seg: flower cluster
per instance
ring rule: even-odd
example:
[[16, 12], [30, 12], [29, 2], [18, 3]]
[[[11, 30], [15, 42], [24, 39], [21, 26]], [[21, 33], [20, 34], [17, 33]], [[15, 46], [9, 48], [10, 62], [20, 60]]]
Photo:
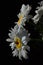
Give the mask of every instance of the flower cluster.
[[29, 34], [23, 26], [27, 20], [29, 12], [30, 12], [31, 8], [29, 5], [26, 5], [26, 6], [23, 4], [19, 14], [18, 13], [18, 18], [19, 18], [18, 23], [17, 21], [15, 27], [14, 25], [14, 30], [12, 27], [11, 29], [9, 34], [8, 34], [10, 38], [6, 39], [8, 42], [12, 42], [11, 43], [10, 45], [13, 51], [12, 54], [13, 52], [13, 56], [18, 56], [20, 60], [21, 59], [22, 59], [23, 56], [26, 60], [28, 58], [27, 53], [26, 49], [27, 50], [30, 51], [30, 48], [27, 44], [30, 39], [29, 36], [30, 36], [30, 32]]
[[[12, 27], [10, 31], [9, 29], [10, 33], [8, 33], [9, 38], [5, 40], [9, 42], [10, 42], [10, 43], [9, 47], [10, 45], [12, 50], [13, 50], [12, 54], [14, 54], [12, 55], [17, 57], [18, 56], [21, 61], [22, 59], [22, 57], [26, 59], [28, 58], [27, 54], [27, 50], [30, 51], [30, 46], [27, 44], [30, 40], [30, 33], [26, 32], [28, 31], [22, 26], [25, 26], [25, 22], [31, 18], [36, 25], [42, 16], [43, 14], [43, 1], [40, 2], [40, 7], [35, 8], [38, 10], [35, 10], [36, 15], [33, 17], [30, 16], [32, 15], [29, 15], [31, 8], [31, 7], [32, 6], [26, 5], [23, 4], [20, 10], [20, 13], [17, 15], [19, 19], [18, 22], [15, 22], [16, 24], [13, 29]], [[43, 36], [42, 39], [43, 41]]]

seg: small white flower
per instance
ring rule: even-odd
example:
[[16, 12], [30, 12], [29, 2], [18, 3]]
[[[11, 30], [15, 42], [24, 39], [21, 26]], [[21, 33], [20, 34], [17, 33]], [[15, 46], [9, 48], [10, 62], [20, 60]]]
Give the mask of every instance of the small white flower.
[[[26, 59], [29, 57], [27, 57], [27, 53], [26, 48], [29, 52], [30, 50], [30, 48], [27, 44], [30, 39], [29, 38], [30, 34], [28, 35], [27, 31], [24, 29], [25, 28], [21, 26], [20, 29], [19, 29], [17, 24], [14, 28], [15, 29], [10, 30], [11, 33], [9, 33], [9, 37], [11, 37], [7, 39], [8, 42], [12, 42], [11, 43], [10, 45], [13, 51], [12, 54], [13, 52], [13, 56], [18, 56], [20, 60], [21, 59], [22, 61], [22, 57]], [[17, 31], [19, 30], [19, 32]]]
[[33, 19], [35, 24], [37, 24], [39, 20], [43, 14], [43, 1], [40, 2], [40, 7], [35, 8], [38, 10], [35, 11], [36, 15], [31, 19]]
[[25, 22], [28, 20], [26, 19], [30, 20], [28, 19], [32, 17], [31, 15], [28, 15], [31, 9], [32, 8], [28, 5], [25, 5], [23, 4], [20, 10], [20, 13], [17, 15], [19, 19], [18, 22], [15, 23], [19, 26], [21, 25], [25, 25]]

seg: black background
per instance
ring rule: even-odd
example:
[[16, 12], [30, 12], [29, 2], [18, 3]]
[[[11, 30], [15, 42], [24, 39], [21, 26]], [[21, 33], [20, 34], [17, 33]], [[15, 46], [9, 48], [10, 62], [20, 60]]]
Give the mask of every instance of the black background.
[[[24, 59], [21, 61], [18, 58], [12, 56], [12, 51], [11, 48], [9, 46], [10, 43], [6, 42], [6, 38], [8, 38], [8, 33], [9, 33], [9, 30], [11, 27], [14, 27], [15, 24], [13, 23], [16, 22], [18, 19], [17, 15], [20, 12], [20, 9], [22, 4], [29, 4], [30, 6], [32, 6], [32, 10], [31, 11], [30, 14], [32, 14], [34, 16], [35, 15], [35, 12], [34, 12], [37, 6], [39, 5], [37, 3], [40, 2], [41, 0], [15, 0], [15, 1], [10, 1], [10, 2], [9, 1], [4, 2], [1, 4], [2, 7], [1, 7], [1, 16], [2, 17], [0, 22], [0, 62], [1, 62], [1, 65], [3, 63], [3, 64], [12, 64], [13, 65], [13, 64], [15, 65], [17, 64], [20, 65], [20, 64], [23, 64], [26, 65], [27, 64], [28, 65], [29, 64], [30, 65], [34, 64], [34, 65], [38, 63], [38, 64], [43, 62], [43, 42], [39, 40], [40, 41], [32, 40], [28, 44], [30, 45], [31, 50], [30, 50], [29, 59], [26, 60]], [[28, 29], [31, 34], [31, 37], [32, 39], [37, 38], [37, 39], [39, 38], [39, 34], [38, 34], [38, 31], [34, 31], [33, 27], [34, 28], [35, 25], [33, 22], [32, 23], [31, 22], [30, 23], [26, 25], [26, 29]], [[31, 20], [30, 20], [31, 21]]]

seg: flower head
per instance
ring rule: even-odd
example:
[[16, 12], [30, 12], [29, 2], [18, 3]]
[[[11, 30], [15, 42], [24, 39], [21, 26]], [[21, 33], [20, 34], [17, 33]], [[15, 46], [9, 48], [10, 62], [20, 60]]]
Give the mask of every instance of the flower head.
[[[8, 34], [10, 38], [7, 39], [8, 42], [12, 42], [11, 43], [10, 45], [13, 51], [12, 54], [13, 52], [13, 56], [18, 56], [20, 60], [21, 59], [23, 59], [21, 57], [27, 58], [27, 53], [26, 49], [30, 51], [30, 48], [27, 44], [30, 39], [28, 35], [28, 31], [27, 33], [26, 29], [23, 29], [25, 28], [21, 26], [20, 29], [20, 31], [18, 25], [17, 25], [14, 27], [15, 28], [9, 31], [12, 32]], [[19, 33], [18, 31], [19, 29]], [[30, 34], [29, 33], [29, 35], [30, 35]]]
[[19, 18], [18, 22], [15, 23], [19, 26], [24, 25], [25, 25], [25, 21], [28, 21], [26, 20], [32, 17], [29, 15], [28, 15], [31, 9], [32, 8], [28, 5], [25, 5], [23, 4], [20, 10], [20, 14], [19, 12], [18, 17]]
[[35, 24], [37, 24], [39, 20], [43, 14], [43, 1], [40, 2], [40, 7], [35, 8], [38, 10], [35, 11], [36, 15], [31, 19], [33, 19]]

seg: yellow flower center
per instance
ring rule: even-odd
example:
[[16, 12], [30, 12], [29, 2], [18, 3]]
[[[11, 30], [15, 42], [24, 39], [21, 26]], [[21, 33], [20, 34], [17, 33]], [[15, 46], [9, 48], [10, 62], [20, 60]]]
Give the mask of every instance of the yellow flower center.
[[23, 46], [22, 45], [20, 38], [16, 37], [15, 36], [14, 40], [16, 44], [16, 48], [19, 49]]
[[19, 24], [17, 25], [20, 25], [22, 21], [23, 16], [21, 15], [17, 23]]

